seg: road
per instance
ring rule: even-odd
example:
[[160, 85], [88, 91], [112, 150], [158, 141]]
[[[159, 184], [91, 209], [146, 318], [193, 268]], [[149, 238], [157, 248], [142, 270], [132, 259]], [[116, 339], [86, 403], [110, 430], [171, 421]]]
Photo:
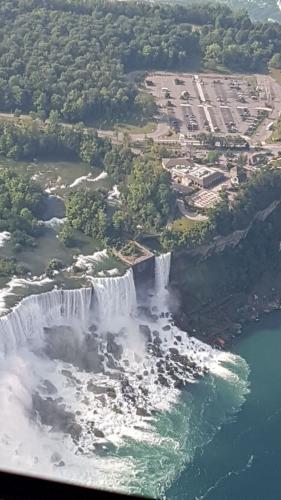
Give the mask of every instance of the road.
[[[173, 143], [178, 142], [174, 139], [162, 139], [166, 135], [170, 128], [167, 116], [162, 116], [158, 123], [155, 131], [147, 134], [129, 134], [132, 141], [143, 141], [147, 138], [151, 138], [155, 141], [161, 143]], [[256, 141], [260, 138], [261, 147], [268, 150], [277, 155], [281, 150], [281, 143], [268, 143], [264, 141], [270, 137], [271, 133], [270, 131], [266, 131], [266, 127], [267, 121], [263, 125], [259, 133], [250, 138], [245, 136], [245, 138], [250, 144], [251, 148], [255, 148]], [[100, 137], [106, 137], [110, 139], [113, 144], [118, 144], [123, 142], [123, 133], [110, 130], [97, 129], [97, 132]], [[4, 113], [0, 112], [0, 119], [15, 119], [15, 115], [12, 113]], [[272, 121], [272, 118], [277, 119], [279, 115], [279, 111], [275, 111], [274, 116], [271, 115], [269, 121]], [[19, 118], [24, 120], [26, 119], [30, 119], [30, 115], [21, 114]], [[74, 125], [67, 123], [61, 123], [66, 127], [73, 127]], [[280, 110], [281, 108], [281, 97], [280, 99]], [[136, 152], [140, 152], [137, 149]]]
[[177, 199], [177, 206], [181, 214], [185, 217], [193, 221], [201, 222], [204, 221], [208, 220], [208, 217], [204, 215], [200, 214], [195, 214], [187, 209], [186, 208], [184, 203], [183, 200], [179, 199]]

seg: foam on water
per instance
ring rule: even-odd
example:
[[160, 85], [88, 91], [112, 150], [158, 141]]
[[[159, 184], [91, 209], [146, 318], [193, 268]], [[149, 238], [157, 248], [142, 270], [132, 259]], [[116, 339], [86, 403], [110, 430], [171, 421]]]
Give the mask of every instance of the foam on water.
[[6, 302], [7, 298], [11, 296], [16, 296], [16, 292], [20, 289], [25, 289], [28, 287], [42, 287], [47, 284], [51, 283], [52, 281], [51, 279], [45, 276], [41, 276], [37, 277], [35, 276], [32, 278], [21, 278], [13, 277], [0, 291], [0, 315], [9, 311]]
[[86, 271], [91, 272], [94, 268], [96, 264], [101, 262], [108, 257], [107, 249], [103, 249], [105, 250], [95, 252], [91, 255], [81, 255], [83, 254], [78, 255], [75, 261], [75, 265], [79, 268]]
[[11, 235], [12, 234], [7, 231], [3, 231], [1, 232], [0, 233], [0, 247], [2, 247], [6, 244], [4, 243], [9, 240], [11, 236]]
[[[93, 286], [76, 290], [57, 290], [25, 298], [8, 314], [0, 319], [0, 465], [97, 486], [156, 496], [162, 495], [187, 461], [191, 460], [197, 446], [203, 445], [215, 431], [204, 433], [202, 429], [205, 405], [216, 385], [225, 395], [225, 414], [240, 407], [246, 392], [246, 372], [241, 371], [241, 359], [215, 350], [177, 328], [167, 308], [167, 301], [171, 255], [155, 257], [155, 296], [153, 300], [153, 311], [139, 316], [133, 272], [130, 268], [123, 277], [95, 278], [88, 276]], [[200, 399], [190, 395], [203, 384], [209, 385], [205, 400], [199, 404]], [[86, 257], [85, 267], [95, 261], [104, 258], [103, 254]], [[181, 400], [184, 393], [188, 400]]]
[[88, 174], [84, 176], [82, 176], [76, 179], [71, 183], [69, 187], [72, 188], [77, 186], [83, 182], [97, 182], [106, 178], [109, 175], [104, 171], [96, 177], [94, 178], [93, 178], [91, 173]]
[[59, 230], [60, 226], [64, 224], [65, 223], [67, 219], [66, 218], [62, 218], [54, 217], [50, 219], [45, 221], [40, 221], [40, 224], [52, 229], [56, 231]]

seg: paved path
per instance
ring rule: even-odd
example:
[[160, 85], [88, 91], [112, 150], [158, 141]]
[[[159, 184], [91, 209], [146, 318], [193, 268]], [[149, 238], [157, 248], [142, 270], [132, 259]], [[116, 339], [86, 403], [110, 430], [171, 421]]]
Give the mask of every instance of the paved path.
[[209, 111], [208, 107], [202, 86], [200, 82], [200, 79], [198, 75], [194, 75], [195, 81], [198, 91], [200, 98], [202, 102], [202, 106], [204, 110], [206, 118], [208, 122], [210, 129], [210, 130], [213, 134], [215, 132], [211, 117]]
[[195, 214], [187, 209], [186, 208], [184, 203], [183, 200], [179, 199], [177, 199], [177, 205], [180, 212], [183, 216], [193, 221], [201, 222], [204, 221], [208, 220], [208, 217], [204, 215], [200, 214]]

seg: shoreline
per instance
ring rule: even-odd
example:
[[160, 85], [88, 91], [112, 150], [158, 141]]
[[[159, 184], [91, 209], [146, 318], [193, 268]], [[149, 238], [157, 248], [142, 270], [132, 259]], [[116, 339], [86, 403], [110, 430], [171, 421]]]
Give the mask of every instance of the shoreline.
[[230, 294], [219, 301], [214, 302], [210, 302], [192, 310], [183, 310], [183, 304], [173, 315], [177, 326], [191, 335], [212, 346], [222, 350], [229, 350], [236, 341], [245, 334], [245, 327], [258, 321], [267, 315], [276, 311], [281, 311], [281, 277], [278, 272], [274, 275], [270, 272], [265, 274], [260, 282], [250, 291], [242, 293], [236, 293]]

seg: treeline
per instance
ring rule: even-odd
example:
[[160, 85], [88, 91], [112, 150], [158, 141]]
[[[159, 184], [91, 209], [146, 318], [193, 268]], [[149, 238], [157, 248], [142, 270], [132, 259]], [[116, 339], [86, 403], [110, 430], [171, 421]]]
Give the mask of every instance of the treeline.
[[233, 12], [225, 5], [199, 5], [187, 6], [129, 2], [120, 2], [65, 0], [2, 0], [0, 7], [0, 100], [2, 111], [35, 112], [44, 119], [54, 110], [65, 121], [77, 122], [84, 121], [101, 125], [105, 122], [125, 120], [130, 115], [142, 115], [153, 111], [150, 94], [140, 94], [126, 73], [135, 70], [190, 68], [194, 63], [214, 67], [222, 65], [232, 70], [243, 71], [257, 71], [265, 69], [269, 63], [276, 67], [281, 66], [281, 26], [276, 23], [252, 23], [245, 11]]
[[8, 121], [0, 121], [0, 156], [17, 161], [22, 160], [45, 159], [50, 159], [79, 160], [91, 166], [100, 167], [104, 169], [111, 177], [113, 181], [117, 184], [121, 182], [131, 173], [133, 160], [135, 156], [126, 140], [121, 145], [114, 145], [106, 138], [101, 138], [94, 129], [87, 129], [81, 125], [67, 126], [57, 122], [57, 118], [52, 112], [49, 121], [44, 126], [39, 120], [19, 120], [18, 122]]
[[265, 168], [252, 177], [244, 184], [242, 184], [234, 201], [230, 202], [226, 195], [222, 195], [221, 201], [213, 208], [209, 212], [209, 219], [203, 222], [199, 222], [195, 224], [190, 228], [183, 232], [166, 229], [163, 231], [160, 239], [163, 248], [171, 250], [182, 249], [190, 249], [211, 242], [214, 237], [225, 236], [237, 230], [244, 230], [251, 222], [256, 213], [265, 209], [274, 201], [281, 200], [281, 172], [278, 168], [274, 169], [269, 169]]
[[[71, 193], [65, 201], [67, 222], [60, 229], [59, 240], [67, 246], [75, 245], [75, 231], [79, 230], [97, 240], [103, 245], [109, 245], [117, 247], [121, 247], [126, 240], [134, 238], [147, 232], [162, 231], [165, 226], [174, 207], [174, 197], [170, 188], [170, 176], [163, 171], [158, 161], [152, 161], [149, 156], [145, 155], [140, 158], [133, 158], [130, 167], [126, 173], [118, 168], [118, 164], [116, 163], [115, 175], [122, 179], [120, 186], [121, 195], [117, 209], [112, 210], [107, 203], [107, 192], [102, 190], [93, 192], [85, 189]], [[118, 160], [122, 158], [122, 149]]]
[[51, 158], [78, 159], [91, 165], [102, 166], [105, 155], [111, 150], [111, 144], [109, 140], [103, 138], [99, 138], [95, 130], [91, 129], [87, 129], [80, 125], [68, 127], [58, 123], [55, 118], [51, 116], [49, 123], [44, 126], [37, 120], [25, 120], [15, 123], [8, 121], [0, 121], [0, 156], [15, 160], [28, 160], [36, 158]]
[[40, 233], [41, 229], [38, 223], [38, 219], [42, 214], [44, 207], [44, 195], [40, 187], [33, 182], [27, 175], [19, 174], [3, 168], [0, 172], [0, 231], [9, 231], [11, 234], [11, 242], [15, 251], [19, 251], [26, 246], [36, 246], [35, 237]]

